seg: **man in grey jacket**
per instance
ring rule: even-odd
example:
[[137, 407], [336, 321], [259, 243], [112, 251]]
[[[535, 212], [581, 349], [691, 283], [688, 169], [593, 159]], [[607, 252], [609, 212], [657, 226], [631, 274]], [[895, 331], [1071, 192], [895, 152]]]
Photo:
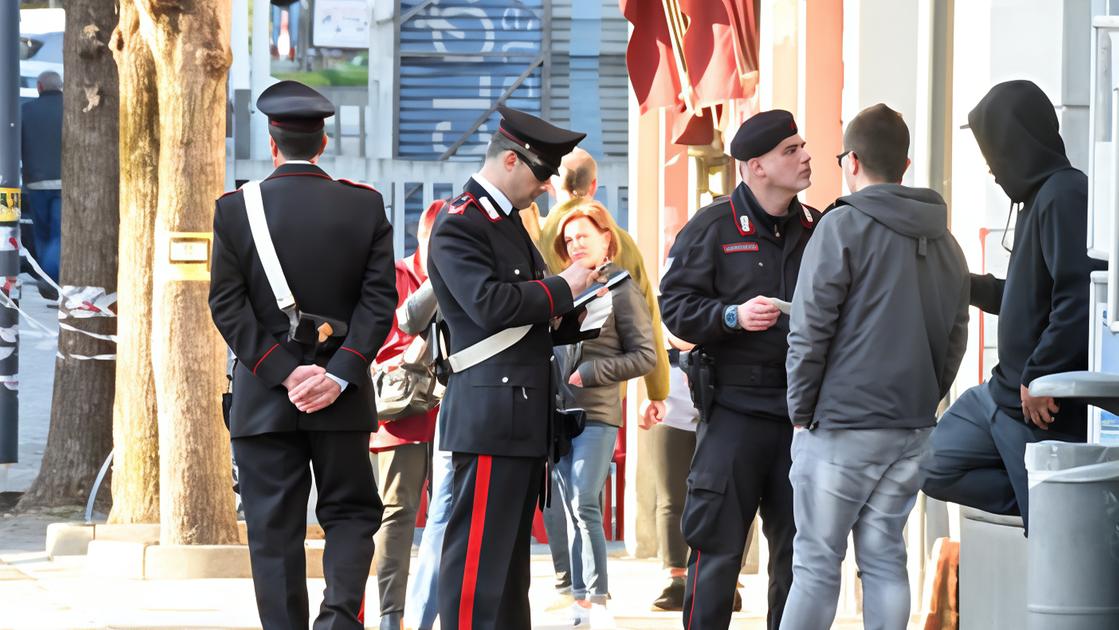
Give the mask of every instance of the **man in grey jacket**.
[[966, 346], [969, 282], [964, 254], [947, 228], [947, 208], [941, 196], [933, 191], [899, 185], [908, 164], [909, 132], [901, 116], [881, 103], [863, 111], [851, 121], [844, 136], [844, 152], [838, 157], [851, 195], [840, 199], [836, 208], [824, 216], [806, 250], [792, 307], [787, 364], [789, 413], [795, 428], [790, 476], [794, 494], [794, 579], [781, 626], [782, 630], [826, 630], [834, 619], [848, 534], [853, 531], [856, 557], [862, 578], [864, 622], [867, 629], [905, 629], [910, 603], [903, 529], [921, 483], [920, 470], [938, 404], [953, 382]]

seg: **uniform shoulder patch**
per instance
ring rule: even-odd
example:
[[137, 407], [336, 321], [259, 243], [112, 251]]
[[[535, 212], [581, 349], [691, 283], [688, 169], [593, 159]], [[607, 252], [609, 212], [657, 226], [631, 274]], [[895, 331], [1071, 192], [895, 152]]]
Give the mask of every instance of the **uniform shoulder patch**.
[[468, 207], [472, 205], [480, 208], [476, 199], [471, 193], [463, 192], [460, 196], [454, 199], [448, 206], [447, 214], [458, 215], [462, 215]]
[[356, 182], [351, 180], [342, 178], [339, 178], [335, 181], [354, 187], [370, 190], [376, 192], [380, 192], [372, 186], [368, 184], [360, 182]]
[[807, 204], [802, 204], [802, 211], [801, 224], [807, 229], [813, 229], [818, 221], [822, 217], [822, 213]]

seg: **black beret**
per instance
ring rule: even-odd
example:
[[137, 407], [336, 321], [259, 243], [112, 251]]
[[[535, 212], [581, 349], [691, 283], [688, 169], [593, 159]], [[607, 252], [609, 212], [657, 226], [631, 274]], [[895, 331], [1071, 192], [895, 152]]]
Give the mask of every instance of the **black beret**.
[[315, 131], [323, 129], [323, 119], [334, 115], [335, 109], [330, 101], [311, 87], [296, 81], [284, 80], [270, 86], [263, 91], [257, 101], [257, 109], [268, 116], [271, 125], [298, 131]]
[[745, 161], [760, 156], [770, 151], [787, 138], [797, 134], [798, 128], [792, 114], [784, 110], [771, 110], [765, 112], [761, 112], [751, 117], [742, 124], [730, 144], [730, 155], [738, 160]]
[[525, 112], [502, 106], [496, 109], [502, 117], [498, 132], [527, 153], [525, 157], [532, 158], [550, 168], [553, 175], [557, 174], [562, 158], [572, 151], [579, 142], [585, 138], [586, 134], [563, 129]]

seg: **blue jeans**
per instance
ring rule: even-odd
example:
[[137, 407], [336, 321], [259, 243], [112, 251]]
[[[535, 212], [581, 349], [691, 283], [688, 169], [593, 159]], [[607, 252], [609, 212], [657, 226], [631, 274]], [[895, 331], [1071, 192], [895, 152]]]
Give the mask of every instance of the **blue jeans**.
[[285, 8], [273, 5], [272, 8], [272, 45], [278, 45], [279, 39], [281, 32], [281, 23], [282, 13], [285, 9], [289, 15], [289, 35], [291, 48], [298, 50], [299, 32], [299, 23], [301, 7], [301, 2], [297, 1]]
[[571, 585], [570, 549], [567, 528], [567, 511], [560, 496], [556, 472], [553, 470], [550, 479], [552, 498], [551, 504], [544, 509], [542, 513], [544, 526], [552, 559], [555, 576], [555, 587], [558, 592], [570, 591]]
[[922, 481], [921, 467], [928, 453], [927, 445], [932, 427], [919, 429], [836, 429], [796, 430], [791, 448], [792, 462], [789, 478], [792, 485], [796, 531], [793, 547], [793, 582], [781, 620], [780, 630], [828, 630], [834, 621], [841, 583], [841, 564], [844, 558], [849, 534], [853, 533], [855, 555], [862, 581], [864, 622], [866, 630], [903, 630], [909, 622], [910, 596], [903, 531]]
[[437, 429], [432, 463], [431, 492], [426, 523], [422, 533], [414, 579], [408, 590], [405, 600], [405, 626], [427, 630], [432, 628], [438, 613], [438, 595], [437, 588], [444, 535], [451, 512], [453, 470], [451, 453], [439, 450], [440, 442]]
[[27, 201], [33, 223], [33, 230], [37, 260], [45, 272], [57, 283], [59, 279], [61, 236], [62, 190], [27, 190]]
[[608, 475], [618, 431], [617, 427], [590, 421], [583, 432], [573, 440], [572, 449], [556, 466], [559, 494], [567, 511], [570, 567], [573, 597], [585, 600], [588, 596], [608, 596], [607, 555], [601, 501], [604, 484]]

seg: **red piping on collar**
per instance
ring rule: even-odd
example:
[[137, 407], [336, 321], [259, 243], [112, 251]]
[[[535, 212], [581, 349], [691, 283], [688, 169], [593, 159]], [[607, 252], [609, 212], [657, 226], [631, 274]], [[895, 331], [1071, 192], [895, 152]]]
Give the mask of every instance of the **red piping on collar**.
[[811, 208], [807, 206], [802, 205], [801, 218], [800, 216], [801, 223], [803, 227], [810, 230], [813, 229], [816, 223], [816, 219], [814, 218], [811, 220], [807, 217], [811, 217]]
[[320, 119], [317, 126], [313, 123], [306, 125], [298, 123], [284, 123], [270, 118], [269, 125], [281, 128], [296, 131], [312, 132], [324, 129], [325, 123]]
[[[740, 215], [738, 214], [733, 202], [732, 196], [729, 200], [732, 213], [732, 218], [735, 227], [741, 236], [748, 236], [756, 234], [756, 227], [753, 221], [749, 219], [748, 215]], [[739, 216], [747, 216], [750, 226], [750, 231], [743, 231], [741, 228]]]
[[312, 176], [334, 181], [330, 176], [323, 173], [309, 172], [297, 172], [295, 173], [286, 173], [269, 176], [269, 177], [265, 179], [269, 180], [283, 177], [300, 176]]

